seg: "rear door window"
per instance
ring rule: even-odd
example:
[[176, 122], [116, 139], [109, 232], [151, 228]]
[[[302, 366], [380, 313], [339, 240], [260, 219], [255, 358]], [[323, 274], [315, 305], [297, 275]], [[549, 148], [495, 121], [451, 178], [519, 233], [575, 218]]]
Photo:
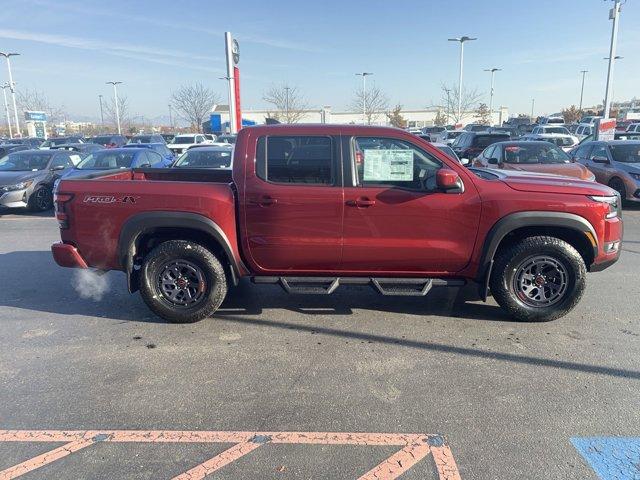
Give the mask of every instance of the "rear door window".
[[288, 184], [321, 185], [331, 185], [335, 183], [334, 161], [332, 139], [324, 136], [270, 136], [261, 138], [258, 143], [256, 163], [256, 173], [258, 177], [269, 182]]

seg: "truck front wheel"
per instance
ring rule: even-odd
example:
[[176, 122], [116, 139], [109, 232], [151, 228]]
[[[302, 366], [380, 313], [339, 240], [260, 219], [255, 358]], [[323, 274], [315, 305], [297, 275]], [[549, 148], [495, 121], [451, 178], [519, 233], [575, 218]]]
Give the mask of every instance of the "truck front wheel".
[[576, 249], [568, 243], [555, 237], [537, 236], [523, 239], [499, 253], [495, 261], [490, 280], [490, 289], [498, 304], [517, 320], [531, 322], [540, 322], [554, 320], [565, 315], [575, 307], [584, 293], [586, 272], [585, 263]]
[[211, 315], [217, 310], [226, 296], [227, 288], [226, 276], [223, 266], [213, 253], [198, 243], [182, 240], [171, 240], [160, 244], [149, 253], [144, 260], [141, 270], [140, 292], [143, 299], [150, 309], [160, 317], [174, 323], [189, 323], [198, 321]]

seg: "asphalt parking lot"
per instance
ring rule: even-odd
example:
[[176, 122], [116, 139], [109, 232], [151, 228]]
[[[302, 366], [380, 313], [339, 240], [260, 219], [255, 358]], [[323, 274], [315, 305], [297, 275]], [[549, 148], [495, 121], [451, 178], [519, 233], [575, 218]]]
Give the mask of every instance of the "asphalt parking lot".
[[[608, 437], [640, 437], [640, 282], [640, 208], [626, 208], [623, 258], [610, 269], [588, 276], [588, 293], [568, 317], [546, 324], [512, 323], [494, 303], [464, 303], [465, 291], [435, 290], [426, 298], [384, 298], [365, 288], [346, 288], [331, 296], [288, 296], [277, 287], [242, 284], [231, 293], [216, 318], [189, 325], [167, 324], [150, 313], [138, 295], [128, 295], [124, 275], [113, 271], [93, 282], [53, 263], [48, 246], [59, 237], [53, 217], [0, 211], [0, 473], [0, 478], [205, 478], [296, 478], [523, 479], [597, 479], [598, 460], [589, 459], [589, 442], [607, 442]], [[631, 443], [627, 461], [618, 459], [620, 472], [633, 472], [637, 443]]]

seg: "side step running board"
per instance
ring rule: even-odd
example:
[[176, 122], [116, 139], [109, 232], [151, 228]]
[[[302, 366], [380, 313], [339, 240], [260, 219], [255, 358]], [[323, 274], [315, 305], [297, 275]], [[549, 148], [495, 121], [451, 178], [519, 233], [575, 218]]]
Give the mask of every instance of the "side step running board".
[[331, 294], [341, 285], [370, 285], [382, 295], [391, 296], [425, 296], [432, 287], [460, 287], [466, 284], [465, 279], [413, 278], [386, 278], [364, 277], [288, 277], [256, 276], [251, 279], [254, 284], [279, 284], [287, 293], [296, 294]]

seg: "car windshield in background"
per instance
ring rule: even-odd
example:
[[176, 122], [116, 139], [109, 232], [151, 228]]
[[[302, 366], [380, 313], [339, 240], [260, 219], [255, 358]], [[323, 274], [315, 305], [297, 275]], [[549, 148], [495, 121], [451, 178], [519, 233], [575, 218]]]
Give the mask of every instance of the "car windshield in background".
[[640, 143], [631, 143], [633, 144], [610, 145], [610, 149], [614, 160], [618, 162], [625, 163], [640, 163]]
[[485, 148], [492, 144], [500, 141], [509, 140], [509, 135], [477, 135], [475, 142], [475, 146], [479, 148]]
[[32, 171], [43, 170], [47, 165], [52, 155], [38, 152], [14, 152], [0, 159], [0, 171]]
[[451, 147], [443, 145], [438, 145], [437, 148], [444, 153], [453, 159], [457, 161], [458, 161], [458, 157], [457, 156]]
[[66, 138], [53, 138], [55, 139], [50, 139], [44, 142], [41, 146], [44, 147], [51, 147], [56, 145], [60, 145], [68, 143], [70, 143], [70, 139]]
[[152, 139], [151, 136], [136, 136], [132, 138], [131, 139], [129, 143], [133, 144], [140, 143], [151, 143]]
[[555, 144], [557, 146], [561, 147], [572, 146], [574, 143], [571, 137], [551, 137], [547, 138], [543, 138], [542, 140], [545, 141]]
[[99, 136], [92, 139], [92, 143], [100, 144], [101, 145], [106, 145], [112, 143], [112, 137], [110, 136]]
[[504, 162], [512, 164], [553, 164], [570, 163], [570, 157], [562, 150], [555, 145], [542, 143], [538, 144], [533, 143], [529, 144], [524, 143], [517, 145], [507, 145], [504, 149]]
[[175, 137], [172, 143], [175, 144], [190, 144], [195, 143], [195, 137], [193, 136], [179, 136]]
[[174, 165], [174, 167], [181, 168], [228, 168], [231, 166], [232, 156], [231, 148], [224, 150], [216, 150], [192, 149], [188, 151], [178, 159]]
[[566, 127], [545, 127], [544, 129], [544, 133], [551, 133], [566, 134], [570, 133]]
[[135, 151], [129, 152], [115, 152], [107, 150], [96, 152], [90, 154], [74, 168], [81, 169], [93, 169], [100, 170], [124, 168], [130, 168], [135, 155]]
[[236, 136], [230, 135], [219, 135], [216, 141], [220, 143], [226, 143], [235, 144], [236, 140]]

